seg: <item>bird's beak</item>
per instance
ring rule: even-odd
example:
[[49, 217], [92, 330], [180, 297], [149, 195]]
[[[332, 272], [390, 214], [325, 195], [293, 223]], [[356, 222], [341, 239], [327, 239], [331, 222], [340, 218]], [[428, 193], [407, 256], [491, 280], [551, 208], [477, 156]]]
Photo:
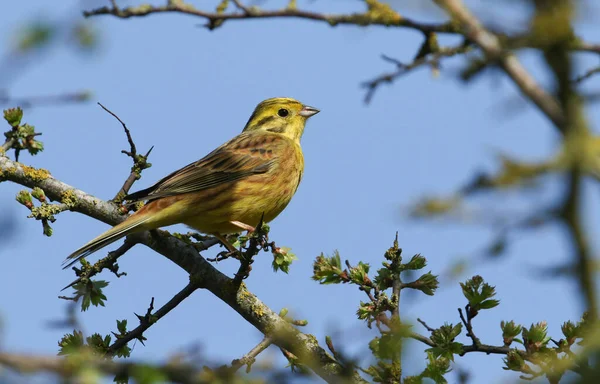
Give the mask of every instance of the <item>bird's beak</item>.
[[301, 116], [308, 118], [320, 112], [320, 110], [313, 107], [307, 106], [303, 106], [303, 107], [298, 114]]

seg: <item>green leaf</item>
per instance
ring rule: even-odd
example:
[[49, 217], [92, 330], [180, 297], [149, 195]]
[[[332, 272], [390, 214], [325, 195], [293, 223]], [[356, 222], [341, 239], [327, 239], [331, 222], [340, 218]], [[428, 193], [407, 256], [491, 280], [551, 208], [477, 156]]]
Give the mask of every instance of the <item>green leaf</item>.
[[402, 265], [402, 269], [405, 270], [419, 270], [424, 268], [427, 264], [426, 258], [419, 254], [415, 254], [408, 263]]
[[79, 296], [80, 295], [82, 297], [82, 301], [81, 306], [83, 312], [90, 308], [90, 304], [96, 306], [104, 306], [107, 299], [102, 290], [104, 288], [108, 285], [108, 282], [101, 280], [91, 280], [87, 285], [82, 282], [78, 283], [73, 286]]
[[120, 320], [122, 321], [117, 320], [117, 328], [120, 333], [123, 334], [127, 333], [127, 321], [125, 318], [124, 320]]
[[69, 355], [78, 352], [83, 346], [83, 333], [80, 331], [74, 330], [72, 334], [65, 334], [58, 344], [59, 346], [59, 350], [58, 355]]
[[463, 293], [469, 304], [475, 313], [482, 309], [489, 309], [495, 307], [499, 304], [499, 300], [490, 299], [496, 295], [495, 287], [486, 283], [481, 276], [476, 275], [464, 283], [460, 283]]
[[335, 251], [333, 256], [329, 257], [325, 256], [323, 253], [314, 260], [313, 267], [313, 274], [312, 279], [319, 282], [321, 284], [335, 284], [348, 281], [347, 272], [342, 270], [341, 258], [339, 252]]
[[435, 356], [432, 352], [427, 354], [428, 361], [427, 366], [420, 376], [423, 378], [429, 378], [433, 380], [436, 384], [446, 384], [447, 380], [443, 376], [450, 372], [450, 361], [452, 360], [443, 357]]
[[377, 288], [383, 291], [392, 287], [393, 283], [393, 278], [394, 274], [392, 272], [387, 266], [378, 270], [376, 275], [374, 279], [374, 283]]
[[16, 128], [20, 125], [23, 115], [23, 110], [19, 107], [15, 108], [12, 108], [4, 110], [4, 118], [8, 123], [11, 127]]
[[274, 271], [282, 270], [285, 274], [289, 272], [289, 268], [292, 262], [297, 259], [296, 255], [291, 252], [290, 248], [284, 247], [272, 249], [273, 258], [272, 267]]
[[369, 320], [373, 315], [375, 308], [375, 304], [371, 303], [372, 302], [365, 303], [361, 301], [360, 302], [359, 308], [357, 311], [357, 315], [358, 319], [363, 320]]
[[487, 299], [489, 300], [485, 300], [479, 305], [479, 309], [490, 309], [495, 307], [499, 305], [499, 300], [491, 299]]
[[97, 333], [95, 333], [90, 336], [86, 338], [87, 343], [92, 349], [94, 351], [100, 355], [105, 355], [108, 350], [111, 340], [111, 336], [107, 335], [104, 337]]
[[462, 332], [462, 324], [458, 323], [454, 325], [446, 323], [445, 324], [431, 333], [431, 339], [436, 346], [426, 350], [435, 358], [442, 357], [451, 361], [454, 361], [454, 354], [458, 354], [462, 353], [462, 344], [454, 341], [457, 336]]
[[368, 277], [368, 273], [370, 268], [369, 264], [364, 263], [360, 261], [357, 266], [350, 268], [349, 273], [349, 277], [352, 282], [358, 285], [370, 285], [372, 280]]
[[439, 285], [438, 279], [436, 275], [431, 274], [431, 272], [426, 272], [428, 273], [424, 274], [411, 284], [410, 285], [411, 288], [419, 290], [427, 295], [432, 296], [437, 289]]

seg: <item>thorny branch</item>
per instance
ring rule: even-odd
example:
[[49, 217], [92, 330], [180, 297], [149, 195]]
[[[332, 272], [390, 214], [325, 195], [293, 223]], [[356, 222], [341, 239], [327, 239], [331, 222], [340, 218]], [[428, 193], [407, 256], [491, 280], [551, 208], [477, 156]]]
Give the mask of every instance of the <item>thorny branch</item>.
[[130, 146], [130, 151], [123, 150], [120, 152], [132, 158], [133, 163], [130, 174], [117, 194], [112, 200], [116, 202], [120, 202], [122, 198], [126, 196], [136, 180], [141, 179], [141, 171], [150, 167], [152, 165], [146, 161], [154, 147], [150, 148], [145, 155], [138, 155], [137, 152], [136, 146], [132, 138], [130, 131], [125, 124], [117, 115], [100, 103], [98, 101], [98, 105], [120, 122], [126, 134], [128, 142]]
[[522, 93], [528, 97], [557, 127], [561, 132], [565, 132], [565, 119], [564, 112], [553, 96], [547, 93], [526, 70], [514, 55], [504, 50], [497, 36], [488, 31], [470, 11], [466, 7], [461, 0], [432, 0], [445, 10], [452, 18], [460, 23], [462, 33], [482, 49], [490, 62], [494, 62], [498, 64], [514, 82], [518, 86]]
[[235, 2], [236, 7], [239, 12], [211, 12], [198, 9], [191, 4], [175, 1], [168, 1], [166, 5], [158, 6], [147, 4], [131, 7], [120, 8], [116, 6], [110, 7], [103, 7], [83, 12], [84, 17], [90, 17], [104, 15], [111, 15], [118, 18], [144, 17], [152, 14], [169, 13], [176, 13], [199, 17], [207, 20], [206, 27], [211, 30], [221, 26], [226, 20], [259, 19], [284, 18], [303, 19], [324, 22], [332, 26], [343, 25], [359, 25], [363, 26], [372, 25], [390, 27], [399, 27], [417, 30], [427, 33], [437, 32], [442, 33], [456, 33], [458, 29], [451, 23], [425, 23], [416, 21], [398, 14], [357, 13], [349, 14], [325, 14], [297, 9], [293, 7], [289, 7], [278, 10], [262, 10], [255, 7], [251, 8], [243, 5], [239, 0]]
[[155, 323], [167, 314], [199, 288], [197, 283], [191, 281], [188, 285], [179, 292], [164, 305], [154, 313], [152, 313], [154, 300], [153, 298], [150, 306], [145, 316], [136, 315], [140, 321], [140, 325], [134, 329], [128, 332], [124, 335], [115, 334], [117, 339], [109, 348], [106, 354], [108, 355], [112, 355], [121, 348], [128, 344], [132, 340], [136, 339], [143, 343], [144, 340], [143, 333]]
[[[145, 245], [166, 257], [188, 273], [200, 288], [206, 289], [226, 303], [251, 324], [264, 334], [273, 338], [273, 343], [291, 352], [318, 375], [328, 382], [335, 382], [344, 368], [324, 350], [318, 344], [314, 338], [299, 331], [264, 304], [242, 284], [236, 289], [233, 280], [215, 268], [199, 254], [195, 248], [176, 238], [165, 231], [156, 231], [156, 236], [151, 236], [148, 231], [135, 234], [140, 243]], [[4, 156], [0, 156], [0, 176], [2, 180], [8, 180], [31, 188], [40, 187], [51, 200], [60, 201], [67, 193], [71, 201], [71, 210], [88, 216], [111, 225], [119, 224], [125, 218], [114, 204], [97, 198], [62, 182], [52, 177], [47, 170], [32, 168], [11, 160]], [[354, 382], [365, 382], [356, 374], [352, 377]]]
[[137, 244], [135, 236], [128, 236], [123, 244], [114, 251], [109, 252], [107, 256], [99, 260], [92, 265], [87, 266], [87, 265], [80, 269], [76, 267], [73, 267], [79, 277], [61, 290], [61, 292], [81, 282], [85, 285], [86, 284], [91, 283], [90, 278], [107, 269], [114, 273], [118, 277], [125, 275], [125, 272], [118, 273], [118, 266], [115, 264], [118, 258], [122, 256], [134, 246]]
[[441, 59], [454, 56], [465, 53], [472, 49], [472, 45], [463, 43], [455, 47], [444, 47], [438, 48], [434, 51], [420, 51], [411, 63], [406, 64], [382, 54], [383, 59], [395, 65], [397, 69], [395, 71], [384, 73], [369, 81], [363, 83], [363, 87], [367, 89], [365, 97], [365, 103], [369, 103], [372, 99], [377, 89], [382, 85], [386, 83], [392, 83], [400, 77], [415, 69], [422, 67], [431, 67], [435, 74], [439, 69]]
[[473, 343], [472, 346], [477, 347], [481, 346], [481, 342], [474, 332], [472, 325], [472, 320], [474, 316], [469, 305], [465, 306], [465, 311], [467, 314], [466, 319], [461, 308], [458, 308], [459, 315], [462, 322], [464, 324], [467, 331], [467, 336], [470, 337]]
[[577, 77], [572, 81], [575, 83], [581, 83], [585, 80], [586, 80], [599, 73], [600, 73], [600, 66], [592, 68], [591, 68], [581, 75]]
[[[344, 25], [367, 26], [384, 26], [390, 28], [400, 28], [421, 31], [429, 39], [436, 40], [436, 34], [462, 35], [470, 42], [461, 47], [450, 47], [426, 52], [434, 55], [428, 59], [425, 54], [418, 53], [412, 63], [406, 64], [394, 61], [397, 66], [395, 71], [383, 74], [374, 79], [363, 84], [367, 90], [365, 101], [369, 103], [378, 86], [392, 82], [412, 69], [426, 65], [432, 67], [436, 72], [441, 58], [466, 53], [472, 41], [486, 54], [488, 62], [483, 65], [496, 64], [505, 70], [522, 91], [527, 96], [559, 127], [564, 123], [562, 113], [558, 105], [536, 82], [524, 69], [514, 55], [504, 49], [537, 48], [540, 44], [527, 36], [509, 36], [499, 32], [493, 33], [487, 30], [464, 6], [460, 1], [450, 0], [432, 0], [448, 11], [454, 20], [442, 23], [426, 23], [417, 21], [400, 14], [388, 5], [377, 1], [364, 1], [368, 9], [364, 12], [345, 14], [328, 14], [296, 9], [295, 5], [281, 9], [267, 10], [255, 6], [249, 7], [238, 0], [234, 1], [235, 10], [228, 12], [226, 8], [212, 12], [199, 9], [192, 4], [170, 0], [164, 6], [145, 4], [137, 6], [119, 8], [114, 0], [111, 7], [103, 7], [83, 12], [85, 17], [108, 15], [119, 18], [143, 17], [153, 14], [176, 13], [199, 17], [207, 20], [206, 27], [210, 30], [220, 27], [228, 20], [287, 18], [309, 20], [326, 23], [332, 26]], [[568, 50], [600, 54], [600, 44], [587, 43], [575, 35], [569, 43]]]

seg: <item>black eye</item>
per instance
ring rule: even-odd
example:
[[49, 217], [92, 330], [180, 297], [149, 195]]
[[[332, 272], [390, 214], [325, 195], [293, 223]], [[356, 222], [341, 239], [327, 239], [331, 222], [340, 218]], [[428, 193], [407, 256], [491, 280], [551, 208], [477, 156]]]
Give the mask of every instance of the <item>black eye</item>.
[[283, 109], [283, 108], [278, 110], [278, 115], [281, 117], [285, 117], [289, 115], [289, 111], [287, 109]]

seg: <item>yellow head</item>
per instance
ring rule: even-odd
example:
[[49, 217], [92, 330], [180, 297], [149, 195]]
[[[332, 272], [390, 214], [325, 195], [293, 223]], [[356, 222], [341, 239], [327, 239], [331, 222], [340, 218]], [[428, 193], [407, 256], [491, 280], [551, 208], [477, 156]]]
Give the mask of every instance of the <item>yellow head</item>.
[[299, 140], [303, 133], [305, 125], [307, 119], [319, 112], [319, 109], [304, 105], [295, 99], [289, 98], [270, 98], [259, 103], [245, 126], [244, 131], [263, 130], [282, 134], [294, 140]]

